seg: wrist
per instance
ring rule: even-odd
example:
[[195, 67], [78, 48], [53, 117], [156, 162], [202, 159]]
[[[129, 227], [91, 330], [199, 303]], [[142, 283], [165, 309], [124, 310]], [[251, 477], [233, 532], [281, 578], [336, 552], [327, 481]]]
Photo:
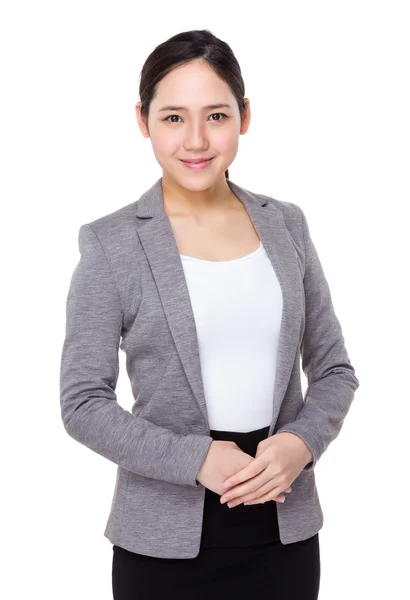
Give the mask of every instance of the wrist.
[[313, 461], [313, 456], [311, 451], [309, 447], [300, 436], [291, 432], [282, 432], [277, 435], [286, 435], [291, 436], [294, 441], [295, 446], [297, 446], [300, 451], [303, 461], [305, 461], [304, 466], [308, 464]]

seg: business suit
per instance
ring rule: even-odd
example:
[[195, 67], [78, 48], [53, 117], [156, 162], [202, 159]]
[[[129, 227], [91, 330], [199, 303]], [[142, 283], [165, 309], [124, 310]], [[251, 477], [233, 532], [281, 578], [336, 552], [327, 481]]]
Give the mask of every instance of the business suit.
[[[116, 486], [104, 535], [114, 544], [134, 552], [162, 558], [193, 558], [199, 554], [205, 489], [195, 478], [207, 455], [211, 441], [200, 364], [195, 323], [180, 257], [168, 216], [164, 212], [161, 178], [136, 201], [79, 228], [80, 260], [72, 276], [67, 301], [67, 322], [61, 362], [61, 409], [64, 426], [70, 436], [118, 465]], [[329, 289], [302, 210], [296, 205], [251, 192], [228, 180], [232, 191], [244, 205], [273, 265], [282, 289], [283, 308], [272, 416], [268, 436], [284, 430], [299, 435], [311, 449], [313, 459], [295, 480], [284, 504], [277, 504], [280, 539], [285, 544], [307, 539], [317, 533], [323, 524], [323, 515], [316, 487], [314, 467], [329, 444], [339, 433], [359, 383], [348, 357], [341, 328], [333, 308]], [[135, 401], [130, 414], [116, 402], [119, 348], [125, 351], [127, 368]], [[299, 356], [309, 384], [302, 397]]]

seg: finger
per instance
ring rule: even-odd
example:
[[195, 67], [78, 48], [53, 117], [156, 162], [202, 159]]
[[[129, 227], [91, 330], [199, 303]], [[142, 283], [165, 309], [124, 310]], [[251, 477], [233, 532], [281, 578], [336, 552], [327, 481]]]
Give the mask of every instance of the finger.
[[269, 492], [257, 498], [246, 500], [244, 501], [244, 505], [248, 505], [264, 503], [268, 501], [275, 501], [283, 503], [285, 501], [286, 497], [283, 493], [281, 493], [275, 496], [272, 495], [272, 492]]
[[[230, 508], [237, 505], [241, 503], [248, 504], [254, 504], [259, 503], [259, 501], [262, 497], [267, 495], [271, 491], [275, 489], [271, 487], [272, 480], [271, 480], [252, 492], [236, 497], [232, 496], [232, 498], [227, 504]], [[285, 492], [290, 493], [292, 490], [291, 485], [282, 492], [278, 494], [273, 500], [278, 501], [284, 501], [285, 497], [284, 494]]]
[[225, 489], [235, 486], [243, 482], [256, 476], [266, 468], [266, 464], [262, 461], [256, 459], [232, 476], [227, 479], [223, 484]]
[[264, 484], [269, 482], [271, 479], [267, 474], [265, 469], [259, 475], [244, 483], [236, 486], [223, 493], [220, 499], [221, 504], [234, 499], [239, 498], [248, 494], [257, 492]]
[[274, 480], [272, 479], [263, 485], [255, 492], [244, 495], [244, 500], [247, 501], [249, 500], [252, 501], [256, 499], [259, 500], [264, 497], [270, 494], [270, 499], [275, 499], [279, 497], [281, 498], [284, 497], [283, 491], [280, 486], [274, 484]]
[[276, 496], [272, 497], [273, 492], [271, 491], [263, 493], [259, 495], [255, 496], [255, 494], [251, 495], [242, 496], [238, 498], [235, 498], [227, 503], [228, 507], [232, 508], [242, 503], [245, 505], [257, 504], [262, 503], [273, 500], [275, 501], [284, 502], [285, 498], [284, 494], [282, 492]]

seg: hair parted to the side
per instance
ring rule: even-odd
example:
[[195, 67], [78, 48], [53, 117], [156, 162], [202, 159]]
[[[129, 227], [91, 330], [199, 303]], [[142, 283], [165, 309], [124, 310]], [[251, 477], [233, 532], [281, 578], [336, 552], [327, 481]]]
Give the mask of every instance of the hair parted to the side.
[[[245, 87], [239, 64], [229, 45], [217, 37], [208, 29], [182, 32], [173, 36], [157, 46], [147, 58], [140, 73], [140, 79], [139, 92], [141, 104], [141, 114], [148, 117], [150, 105], [156, 94], [156, 87], [160, 80], [176, 67], [195, 59], [204, 59], [220, 78], [227, 83], [236, 98], [242, 118], [246, 110], [244, 101]], [[229, 171], [228, 168], [225, 172], [225, 177], [229, 180]]]

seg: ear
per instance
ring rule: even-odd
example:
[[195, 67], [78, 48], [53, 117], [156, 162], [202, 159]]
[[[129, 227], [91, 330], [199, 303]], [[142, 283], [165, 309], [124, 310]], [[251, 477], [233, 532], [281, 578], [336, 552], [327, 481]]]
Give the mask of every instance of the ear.
[[246, 133], [249, 127], [251, 115], [250, 103], [248, 98], [244, 98], [244, 102], [246, 107], [246, 112], [242, 115], [241, 122], [240, 134], [242, 134], [242, 135]]
[[145, 138], [149, 138], [150, 136], [149, 130], [148, 127], [148, 118], [147, 116], [143, 116], [141, 113], [142, 102], [138, 101], [135, 108], [136, 109], [136, 113], [138, 124], [139, 127], [142, 134]]

